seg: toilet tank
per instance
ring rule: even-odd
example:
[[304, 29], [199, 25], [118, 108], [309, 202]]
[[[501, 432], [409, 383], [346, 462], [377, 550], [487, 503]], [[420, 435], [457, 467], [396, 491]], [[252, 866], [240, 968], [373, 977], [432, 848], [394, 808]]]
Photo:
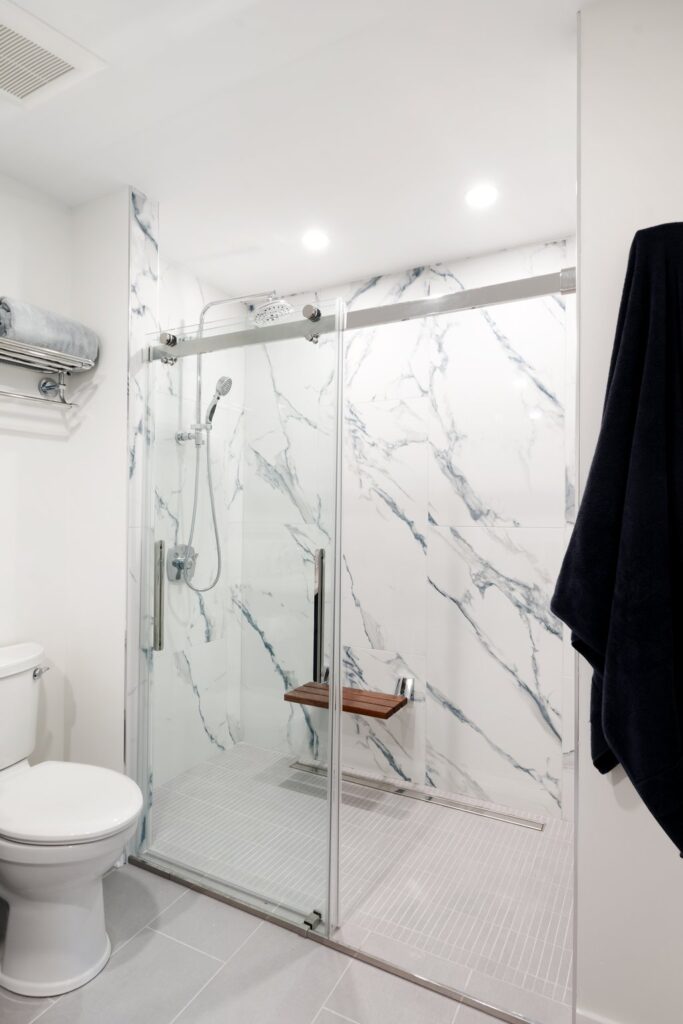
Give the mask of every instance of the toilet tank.
[[38, 707], [39, 679], [32, 676], [43, 655], [43, 648], [37, 643], [22, 643], [0, 648], [0, 770], [29, 757], [35, 748]]

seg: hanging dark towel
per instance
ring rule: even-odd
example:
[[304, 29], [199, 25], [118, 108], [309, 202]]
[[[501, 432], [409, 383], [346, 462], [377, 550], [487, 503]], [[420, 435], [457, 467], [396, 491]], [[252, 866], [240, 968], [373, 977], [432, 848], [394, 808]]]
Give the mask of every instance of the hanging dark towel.
[[591, 701], [591, 740], [593, 762], [602, 774], [621, 764], [647, 807], [680, 851], [683, 846], [683, 223], [671, 223], [638, 231], [632, 243], [614, 344], [600, 434], [582, 502], [552, 602], [552, 611], [572, 629], [572, 643], [594, 668]]

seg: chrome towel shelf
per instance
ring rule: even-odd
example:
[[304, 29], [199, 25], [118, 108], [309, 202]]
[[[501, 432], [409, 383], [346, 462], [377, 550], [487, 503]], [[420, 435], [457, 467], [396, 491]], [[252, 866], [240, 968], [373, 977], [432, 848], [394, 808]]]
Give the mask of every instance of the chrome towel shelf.
[[66, 376], [75, 372], [82, 372], [92, 369], [95, 364], [90, 359], [0, 337], [0, 361], [14, 365], [47, 373], [57, 373], [57, 381], [47, 376], [41, 379], [38, 385], [38, 396], [31, 395], [0, 388], [0, 397], [57, 405], [61, 407], [72, 407], [74, 403], [67, 402], [65, 394]]

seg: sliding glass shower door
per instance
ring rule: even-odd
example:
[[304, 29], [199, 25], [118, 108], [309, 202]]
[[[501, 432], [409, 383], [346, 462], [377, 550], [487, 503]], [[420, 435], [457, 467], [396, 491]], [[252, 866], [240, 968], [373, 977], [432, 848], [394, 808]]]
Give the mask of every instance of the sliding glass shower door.
[[[265, 341], [284, 326], [250, 326], [244, 319], [207, 328], [204, 338], [222, 337], [229, 345], [201, 356], [202, 401], [196, 406], [197, 356], [183, 356], [183, 337], [173, 350], [176, 363], [151, 362], [147, 491], [149, 514], [146, 563], [150, 568], [146, 630], [149, 650], [146, 690], [148, 805], [141, 855], [149, 863], [297, 923], [328, 932], [336, 915], [338, 782], [338, 714], [334, 688], [339, 679], [337, 575], [340, 332], [343, 309], [323, 310], [329, 332], [291, 328], [289, 320], [304, 324], [299, 309], [284, 321], [286, 339]], [[316, 774], [300, 770], [311, 764], [326, 771]]]

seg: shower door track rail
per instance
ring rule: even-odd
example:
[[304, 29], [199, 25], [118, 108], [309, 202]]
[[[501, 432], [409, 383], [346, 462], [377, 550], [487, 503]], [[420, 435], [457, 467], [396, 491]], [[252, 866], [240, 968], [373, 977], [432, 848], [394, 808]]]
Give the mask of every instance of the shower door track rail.
[[[536, 298], [551, 294], [570, 294], [576, 291], [576, 267], [569, 267], [556, 272], [430, 297], [348, 311], [345, 328], [349, 331], [504, 304]], [[152, 346], [149, 351], [149, 359], [167, 362], [180, 358], [248, 345], [307, 337], [311, 340], [317, 340], [318, 336], [335, 331], [338, 327], [336, 314], [324, 315], [314, 323], [307, 319], [278, 323], [263, 327], [252, 327], [210, 336], [178, 335], [167, 332], [160, 334], [161, 344]]]
[[272, 913], [195, 881], [183, 871], [170, 869], [139, 856], [128, 856], [128, 863], [170, 880], [177, 882], [191, 890], [207, 896], [346, 955], [352, 959], [369, 965], [462, 1004], [507, 1024], [542, 1024], [524, 1015], [498, 1007], [456, 988], [437, 982], [359, 949], [277, 916]]

